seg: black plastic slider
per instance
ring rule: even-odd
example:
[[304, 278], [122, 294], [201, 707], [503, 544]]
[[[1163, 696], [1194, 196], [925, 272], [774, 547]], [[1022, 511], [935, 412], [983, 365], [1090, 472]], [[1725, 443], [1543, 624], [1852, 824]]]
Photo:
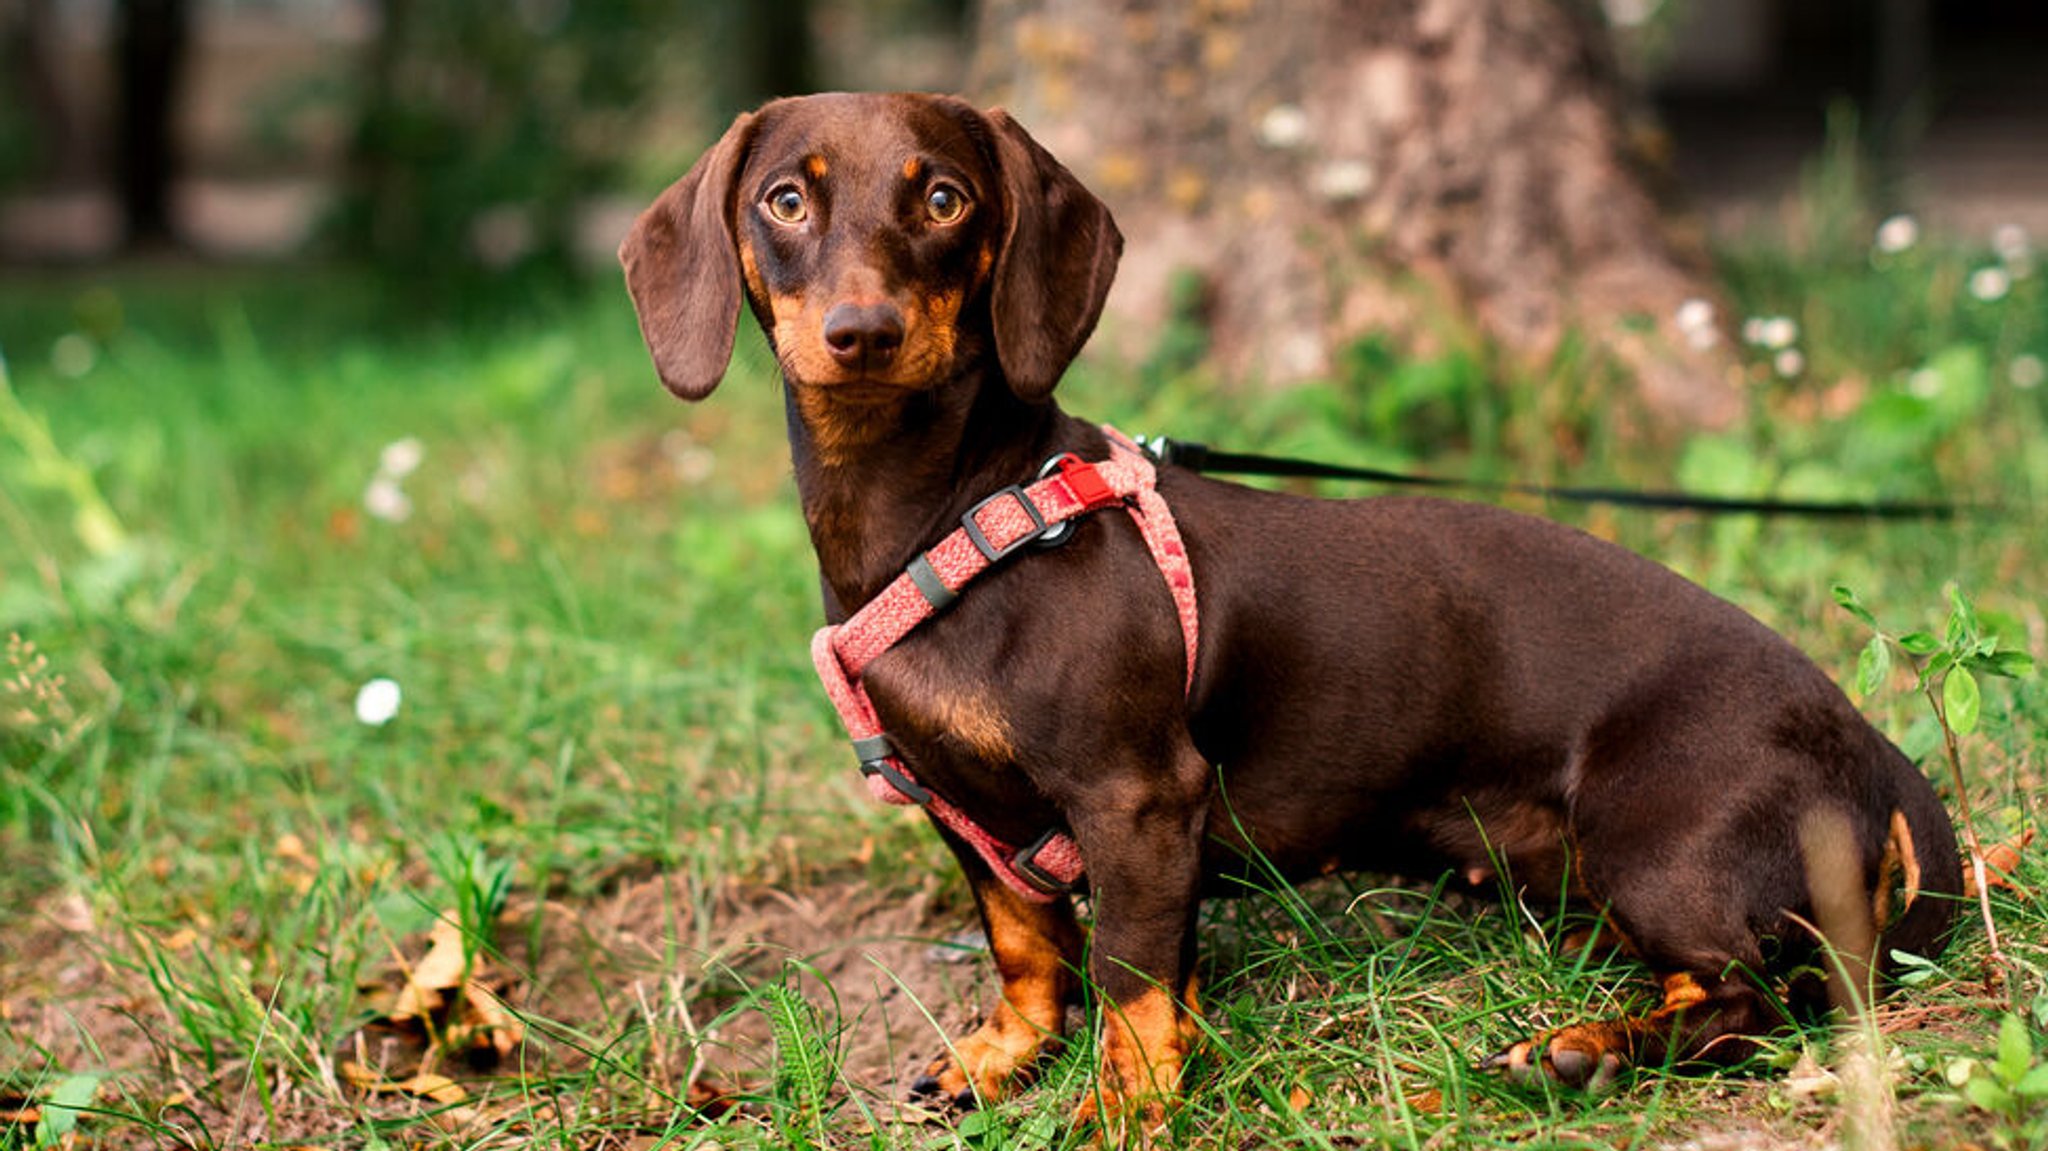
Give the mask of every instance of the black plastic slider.
[[921, 553], [908, 564], [904, 571], [935, 612], [942, 612], [952, 605], [960, 597], [946, 586], [930, 563], [927, 555]]
[[864, 776], [880, 776], [893, 788], [917, 806], [926, 806], [931, 802], [932, 794], [899, 769], [894, 759], [896, 752], [886, 732], [874, 736], [851, 741], [859, 764], [859, 769]]

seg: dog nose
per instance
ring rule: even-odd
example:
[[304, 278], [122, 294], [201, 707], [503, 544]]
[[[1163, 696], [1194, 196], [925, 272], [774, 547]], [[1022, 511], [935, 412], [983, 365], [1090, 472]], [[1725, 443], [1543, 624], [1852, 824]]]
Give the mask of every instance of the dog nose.
[[899, 310], [893, 304], [847, 304], [833, 306], [824, 316], [823, 337], [833, 357], [847, 367], [875, 366], [885, 362], [901, 344], [904, 333], [903, 319]]

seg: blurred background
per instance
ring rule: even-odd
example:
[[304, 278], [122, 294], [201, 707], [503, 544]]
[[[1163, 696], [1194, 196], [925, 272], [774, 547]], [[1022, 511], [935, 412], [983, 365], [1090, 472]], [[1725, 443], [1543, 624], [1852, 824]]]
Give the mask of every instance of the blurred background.
[[1581, 330], [1632, 378], [1649, 408], [1685, 426], [1727, 426], [1743, 408], [1733, 317], [1712, 277], [1713, 244], [1754, 242], [1859, 252], [1883, 217], [1975, 245], [2014, 248], [2048, 229], [2048, 9], [2026, 0], [1557, 0], [1524, 6], [1493, 0], [1201, 0], [1184, 4], [1058, 0], [808, 0], [776, 4], [589, 0], [7, 0], [0, 2], [0, 268], [73, 269], [114, 261], [317, 262], [387, 276], [408, 294], [488, 310], [494, 298], [611, 274], [611, 252], [635, 212], [738, 112], [770, 96], [831, 88], [937, 89], [1006, 104], [1115, 208], [1131, 242], [1102, 345], [1134, 361], [1199, 328], [1199, 356], [1234, 381], [1330, 380], [1362, 337], [1413, 350], [1445, 313], [1462, 315], [1521, 363], [1549, 361]]
[[[1420, 49], [1429, 20], [1500, 24], [1505, 5], [1478, 3], [1307, 3], [1300, 0], [1088, 5], [1048, 0], [792, 0], [778, 4], [581, 0], [0, 0], [0, 259], [14, 266], [65, 266], [143, 255], [243, 261], [327, 256], [440, 275], [462, 266], [497, 272], [536, 262], [586, 269], [605, 264], [630, 215], [736, 112], [772, 95], [840, 87], [962, 90], [984, 100], [1023, 96], [1028, 122], [1071, 160], [1099, 161], [1100, 142], [1071, 139], [1096, 89], [1120, 103], [1187, 101], [1175, 84], [1228, 88], [1248, 128], [1265, 115], [1269, 154], [1316, 148], [1340, 113], [1297, 128], [1285, 113], [1309, 106], [1365, 48]], [[1615, 50], [1617, 91], [1631, 101], [1625, 136], [1721, 237], [1770, 223], [1835, 133], [1848, 135], [1871, 164], [1861, 187], [1879, 210], [1917, 209], [1932, 227], [1981, 240], [2003, 223], [2048, 233], [2048, 8], [2022, 0], [1605, 0], [1604, 7], [1559, 0], [1596, 56]], [[1113, 162], [1075, 164], [1127, 205], [1172, 187], [1122, 177]], [[1299, 45], [1284, 30], [1335, 23], [1398, 26]], [[1585, 54], [1516, 60], [1491, 53], [1494, 66], [1588, 71]], [[1254, 48], [1263, 40], [1300, 48], [1280, 68]]]

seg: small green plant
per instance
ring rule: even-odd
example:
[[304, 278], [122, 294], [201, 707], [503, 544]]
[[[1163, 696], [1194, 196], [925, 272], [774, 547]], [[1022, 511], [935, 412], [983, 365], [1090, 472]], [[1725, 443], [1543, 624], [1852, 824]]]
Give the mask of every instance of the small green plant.
[[[1999, 1125], [1988, 1133], [1992, 1143], [2001, 1148], [2035, 1148], [2048, 1143], [2048, 1064], [2029, 1023], [2018, 1014], [2008, 1013], [2001, 1018], [1995, 1057], [1990, 1062], [1964, 1057], [1951, 1062], [1945, 1071], [1948, 1080], [1972, 1106], [1994, 1117]], [[2037, 1000], [2036, 1010], [2048, 1009], [2048, 1000]]]
[[805, 974], [824, 983], [818, 972], [800, 962], [790, 961], [783, 981], [762, 984], [756, 993], [759, 1007], [769, 1024], [776, 1050], [771, 1102], [775, 1124], [790, 1147], [831, 1146], [830, 1124], [834, 1109], [830, 1097], [841, 1073], [835, 1044], [836, 1032], [827, 1029], [819, 1011], [798, 989], [795, 981]]
[[503, 911], [512, 886], [514, 865], [510, 859], [495, 858], [479, 846], [464, 847], [452, 834], [430, 853], [429, 862], [436, 875], [448, 887], [465, 943], [465, 951], [472, 960], [479, 949], [488, 945], [496, 921]]
[[1952, 582], [1944, 590], [1950, 608], [1941, 636], [1919, 630], [1898, 634], [1885, 631], [1851, 588], [1837, 584], [1832, 591], [1836, 602], [1875, 633], [1859, 655], [1855, 683], [1858, 694], [1868, 699], [1889, 681], [1895, 650], [1904, 657], [1915, 674], [1915, 688], [1926, 700], [1941, 732], [1943, 752], [1951, 773], [1993, 965], [2002, 971], [2006, 966], [1990, 909], [1984, 849], [1977, 835], [1961, 760], [1959, 738], [1976, 730], [1981, 714], [1982, 697], [1978, 674], [2015, 678], [2033, 675], [2035, 663], [2031, 654], [2015, 649], [2001, 649], [1999, 636], [1988, 632], [1972, 601]]

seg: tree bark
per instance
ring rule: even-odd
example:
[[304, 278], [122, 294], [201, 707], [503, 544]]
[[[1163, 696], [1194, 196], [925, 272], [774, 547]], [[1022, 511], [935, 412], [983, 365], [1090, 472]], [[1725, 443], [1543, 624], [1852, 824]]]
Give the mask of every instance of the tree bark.
[[1200, 275], [1215, 354], [1226, 371], [1274, 382], [1329, 376], [1343, 344], [1373, 331], [1415, 337], [1438, 300], [1454, 301], [1507, 349], [1538, 363], [1555, 354], [1568, 331], [1586, 330], [1619, 358], [1652, 408], [1687, 424], [1722, 424], [1740, 411], [1736, 372], [1726, 339], [1678, 318], [1685, 300], [1715, 298], [1704, 256], [1675, 244], [1631, 141], [1632, 112], [1595, 6], [1566, 0], [985, 0], [980, 9], [973, 85], [981, 96], [1004, 105], [1110, 203], [1129, 242], [1109, 326], [1140, 342], [1165, 323], [1178, 276]]
[[115, 172], [127, 233], [126, 242], [132, 249], [162, 246], [175, 242], [169, 197], [179, 160], [175, 130], [175, 108], [182, 81], [190, 31], [189, 8], [186, 0], [124, 0], [118, 5], [117, 48], [119, 100], [119, 128]]

